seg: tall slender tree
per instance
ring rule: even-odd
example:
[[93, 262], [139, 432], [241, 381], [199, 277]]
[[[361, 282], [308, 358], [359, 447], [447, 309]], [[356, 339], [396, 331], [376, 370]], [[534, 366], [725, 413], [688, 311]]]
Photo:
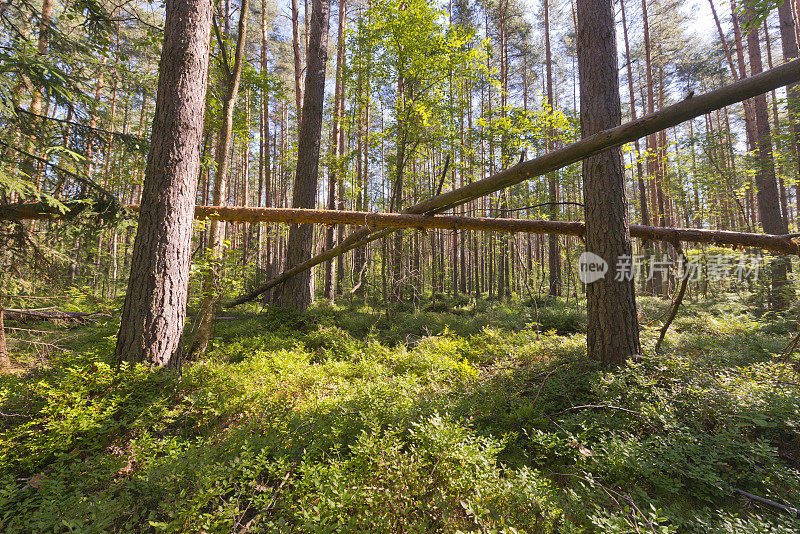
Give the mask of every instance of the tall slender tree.
[[[337, 46], [336, 74], [334, 96], [334, 113], [331, 131], [331, 142], [332, 158], [329, 166], [328, 205], [329, 210], [337, 209], [338, 204], [341, 200], [338, 194], [344, 177], [340, 175], [341, 159], [344, 149], [344, 128], [343, 124], [344, 106], [344, 73], [346, 44], [344, 38], [347, 13], [347, 0], [339, 0], [339, 17]], [[324, 267], [324, 295], [332, 304], [335, 296], [335, 285], [334, 260], [329, 260]], [[325, 248], [332, 248], [334, 244], [334, 228], [329, 226], [326, 230]]]
[[[785, 0], [778, 8], [782, 52], [785, 61], [791, 61], [798, 58], [798, 47], [796, 25], [792, 12], [792, 0]], [[787, 105], [792, 128], [792, 149], [799, 166], [800, 164], [800, 130], [800, 84], [792, 83], [787, 86]], [[798, 217], [800, 218], [800, 181], [797, 181], [795, 187]]]
[[[245, 48], [247, 28], [247, 21], [249, 14], [249, 0], [242, 0], [240, 11], [234, 62], [230, 65], [225, 47], [227, 46], [217, 31], [218, 43], [220, 47], [223, 76], [222, 92], [223, 94], [221, 126], [218, 135], [215, 157], [216, 170], [214, 182], [213, 197], [214, 205], [226, 205], [228, 195], [228, 184], [229, 154], [233, 131], [234, 113], [239, 91], [245, 59]], [[209, 265], [203, 280], [203, 297], [195, 320], [194, 333], [188, 353], [190, 357], [204, 352], [210, 339], [213, 310], [219, 298], [219, 283], [221, 276], [222, 249], [224, 222], [211, 220], [208, 247], [210, 252]]]
[[[53, 4], [52, 0], [43, 0], [40, 16], [39, 33], [37, 44], [37, 50], [40, 56], [45, 56], [48, 50], [52, 20], [52, 16]], [[33, 87], [32, 92], [30, 108], [30, 112], [33, 118], [34, 131], [42, 125], [42, 94], [38, 87]], [[40, 187], [40, 176], [35, 167], [31, 157], [28, 157], [23, 161], [22, 170], [32, 178], [36, 187]], [[36, 143], [35, 131], [33, 136], [27, 143], [32, 144]]]
[[304, 97], [304, 89], [302, 83], [302, 57], [300, 45], [299, 24], [299, 10], [297, 0], [292, 0], [291, 7], [292, 31], [293, 29], [292, 40], [294, 63], [295, 96], [298, 126], [301, 126], [301, 119]]
[[[271, 207], [271, 186], [272, 176], [271, 171], [270, 138], [270, 91], [266, 81], [268, 70], [268, 51], [269, 33], [267, 13], [267, 0], [261, 0], [261, 32], [260, 65], [262, 80], [260, 124], [261, 128], [259, 146], [259, 183], [258, 206]], [[259, 259], [258, 266], [263, 267], [268, 278], [272, 275], [270, 245], [264, 246], [264, 233], [263, 225], [259, 223], [257, 232], [258, 236]]]
[[[625, 0], [620, 0], [620, 4], [625, 48], [626, 68], [628, 80], [631, 119], [636, 121], [637, 115], [633, 77], [632, 60], [629, 43], [625, 6]], [[650, 218], [647, 199], [647, 194], [642, 163], [640, 142], [637, 138], [634, 142], [636, 163], [637, 182], [639, 197], [640, 214], [641, 224], [646, 225], [650, 225]], [[653, 246], [651, 241], [645, 241], [643, 244], [646, 256], [652, 257], [653, 251]], [[644, 284], [646, 289], [646, 280]]]
[[[322, 124], [329, 26], [330, 0], [313, 0], [304, 97], [298, 145], [298, 155], [292, 201], [292, 208], [315, 208], [319, 169], [320, 140]], [[310, 271], [305, 271], [289, 279], [284, 285], [279, 304], [287, 309], [305, 310], [312, 300]], [[290, 229], [286, 258], [287, 266], [300, 264], [311, 257], [313, 242], [313, 226], [308, 224], [293, 225]]]
[[[773, 234], [788, 234], [787, 219], [781, 211], [780, 197], [778, 189], [772, 147], [772, 137], [767, 108], [766, 95], [761, 94], [752, 98], [755, 122], [757, 148], [756, 159], [756, 178], [757, 200], [762, 226], [765, 232]], [[789, 264], [787, 258], [779, 257], [772, 262], [771, 269], [772, 290], [770, 294], [770, 301], [773, 308], [784, 309], [788, 306], [791, 292], [787, 276]], [[755, 75], [761, 73], [763, 69], [758, 31], [758, 26], [752, 26], [747, 35], [747, 44], [751, 73]], [[752, 17], [751, 7], [746, 7], [747, 17]]]
[[[548, 238], [549, 278], [549, 295], [554, 296], [560, 296], [562, 290], [561, 257], [559, 242], [559, 236], [552, 234]], [[554, 110], [552, 63], [550, 29], [550, 0], [544, 0], [545, 57], [546, 71], [547, 102], [552, 113]], [[548, 174], [549, 202], [549, 211], [551, 220], [555, 220], [559, 217], [558, 200], [558, 173], [554, 172]], [[549, 133], [549, 144], [548, 148], [553, 149], [555, 145], [553, 139], [555, 132], [551, 126]]]

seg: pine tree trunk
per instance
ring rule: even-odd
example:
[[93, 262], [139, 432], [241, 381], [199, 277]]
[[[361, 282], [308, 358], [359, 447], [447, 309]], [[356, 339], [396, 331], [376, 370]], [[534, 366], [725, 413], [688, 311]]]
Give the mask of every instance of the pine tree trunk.
[[[216, 170], [214, 184], [213, 201], [216, 206], [227, 205], [228, 183], [229, 152], [232, 140], [234, 113], [239, 90], [244, 61], [244, 49], [246, 41], [247, 19], [249, 12], [249, 0], [242, 0], [234, 62], [232, 68], [225, 64], [225, 69], [233, 69], [225, 73], [224, 94], [222, 113], [222, 124], [219, 132], [215, 155]], [[205, 351], [211, 336], [211, 326], [214, 309], [219, 300], [224, 226], [220, 221], [211, 220], [208, 247], [210, 251], [209, 264], [203, 280], [203, 295], [193, 328], [194, 333], [187, 357], [193, 357]], [[227, 46], [220, 39], [219, 46]], [[227, 56], [223, 53], [223, 61], [227, 61]]]
[[[53, 4], [53, 0], [43, 0], [40, 15], [39, 35], [37, 45], [37, 50], [40, 56], [45, 56], [49, 45], [49, 39]], [[32, 92], [30, 108], [30, 112], [33, 116], [33, 120], [34, 134], [26, 140], [26, 145], [32, 148], [36, 143], [36, 137], [37, 131], [41, 124], [42, 106], [42, 95], [38, 88], [34, 87]], [[23, 162], [21, 170], [33, 179], [34, 184], [38, 189], [41, 185], [41, 175], [37, 170], [31, 158], [26, 158]]]
[[[605, 366], [621, 365], [628, 357], [641, 353], [634, 285], [633, 280], [616, 280], [613, 271], [619, 257], [632, 255], [625, 188], [625, 181], [621, 149], [615, 148], [583, 160], [583, 173], [586, 231], [586, 250], [600, 256], [610, 266], [606, 277], [587, 285], [587, 344], [589, 356], [600, 361]], [[581, 119], [581, 136], [585, 137], [620, 124], [621, 117], [614, 12], [611, 0], [577, 0], [577, 48], [580, 84]]]
[[[757, 199], [762, 226], [766, 233], [775, 234], [788, 234], [786, 220], [782, 214], [773, 158], [771, 130], [768, 115], [766, 97], [763, 93], [753, 98], [753, 104], [757, 136], [757, 164], [756, 177]], [[770, 295], [770, 304], [774, 309], [781, 310], [787, 307], [792, 297], [792, 292], [787, 278], [788, 258], [780, 257], [773, 261], [771, 267], [772, 289]], [[757, 74], [763, 71], [758, 31], [757, 27], [752, 29], [747, 37], [749, 59], [752, 74]]]
[[[791, 0], [786, 0], [778, 7], [780, 33], [783, 57], [786, 62], [798, 59], [798, 46], [795, 22], [792, 13]], [[792, 153], [800, 166], [800, 130], [800, 84], [792, 83], [787, 86], [787, 106], [792, 127]], [[800, 219], [800, 180], [795, 185], [795, 191], [797, 207], [796, 211], [798, 219]]]
[[[561, 255], [558, 235], [549, 235], [548, 240], [549, 274], [549, 296], [560, 296], [562, 292]], [[552, 67], [549, 14], [549, 0], [544, 0], [545, 47], [546, 59], [546, 77], [548, 106], [554, 113]], [[558, 201], [558, 174], [554, 172], [548, 175], [549, 201], [549, 214], [551, 220], [558, 220], [559, 216]], [[553, 140], [555, 133], [551, 127], [548, 133], [548, 148], [552, 150], [555, 146]]]
[[166, 16], [155, 113], [151, 138], [151, 150], [148, 157], [137, 234], [135, 239], [130, 275], [115, 352], [117, 361], [145, 362], [160, 366], [179, 368], [181, 363], [180, 343], [185, 320], [193, 215], [202, 137], [208, 65], [212, 6], [210, 0], [167, 0]]
[[[654, 222], [659, 217], [658, 200], [657, 166], [658, 167], [656, 143], [656, 135], [652, 134], [646, 137], [646, 165], [651, 199], [649, 215]], [[654, 84], [652, 68], [651, 47], [647, 5], [647, 0], [642, 0], [642, 7], [644, 34], [647, 99], [647, 113], [653, 113], [655, 109]], [[655, 271], [646, 281], [647, 290], [654, 294], [661, 294], [662, 284], [661, 271]], [[647, 252], [652, 255], [657, 251], [656, 247], [648, 247]]]
[[[735, 0], [731, 0], [731, 18], [736, 48], [737, 60], [739, 68], [738, 78], [734, 75], [735, 79], [743, 79], [747, 77], [747, 72], [744, 54], [744, 48]], [[754, 113], [752, 100], [745, 100], [743, 103], [745, 118], [745, 127], [748, 150], [753, 151], [757, 150], [757, 142], [756, 121]]]
[[[333, 152], [329, 169], [328, 198], [328, 210], [336, 210], [339, 202], [337, 195], [342, 185], [338, 182], [343, 179], [339, 172], [341, 158], [343, 154], [343, 126], [344, 88], [344, 65], [346, 44], [344, 38], [344, 29], [346, 24], [347, 8], [346, 0], [340, 0], [335, 83], [333, 122], [331, 130], [331, 147]], [[333, 258], [324, 264], [324, 296], [333, 305], [335, 294], [335, 266]], [[327, 250], [334, 246], [334, 227], [327, 227], [325, 233], [325, 246]]]
[[[313, 0], [312, 15], [305, 84], [305, 93], [301, 115], [302, 119], [299, 134], [298, 155], [292, 202], [294, 208], [310, 208], [315, 206], [319, 169], [319, 161], [327, 56], [330, 0]], [[301, 311], [307, 309], [312, 300], [310, 271], [305, 271], [289, 279], [284, 286], [279, 303], [282, 307]], [[302, 263], [311, 257], [313, 242], [313, 224], [293, 225], [290, 229], [286, 255], [286, 266], [290, 267]]]
[[[258, 206], [271, 207], [271, 172], [269, 110], [269, 102], [270, 96], [267, 89], [262, 89], [261, 99], [262, 103], [261, 118], [262, 129], [260, 143], [259, 197]], [[264, 234], [269, 234], [269, 229], [265, 230], [259, 223], [258, 232], [259, 256], [259, 265], [263, 267], [267, 280], [272, 276], [270, 246], [269, 242]], [[265, 75], [268, 71], [268, 47], [267, 0], [262, 0], [261, 7], [261, 73]]]
[[[407, 157], [407, 132], [410, 125], [406, 124], [402, 133], [398, 133], [396, 161], [394, 175], [394, 181], [389, 206], [391, 212], [396, 212], [402, 209], [404, 184], [404, 170]], [[398, 302], [403, 301], [403, 243], [404, 231], [398, 231], [394, 237], [394, 246], [391, 252], [392, 261], [391, 280], [391, 301]], [[405, 97], [406, 86], [402, 77], [398, 81], [398, 117], [404, 115], [403, 109]]]
[[[784, 168], [782, 163], [779, 159], [777, 162], [777, 174], [779, 185], [781, 209], [787, 228], [791, 219], [787, 191], [784, 179]], [[780, 132], [779, 113], [777, 103], [776, 93], [773, 89], [770, 94], [771, 98], [770, 100], [772, 109], [772, 124], [776, 133]], [[765, 36], [765, 46], [767, 54], [768, 64], [769, 69], [773, 69], [773, 63], [771, 49], [771, 42], [768, 25], [765, 20], [763, 25]], [[775, 142], [775, 150], [781, 154], [781, 139], [777, 135], [774, 140]], [[787, 92], [792, 90], [787, 87]]]
[[[345, 256], [337, 256], [336, 261], [336, 277], [334, 287], [334, 291], [336, 295], [341, 295], [343, 291], [345, 260]], [[337, 210], [345, 210], [345, 188], [344, 179], [346, 175], [346, 167], [344, 164], [340, 169], [340, 176], [337, 185]], [[338, 143], [340, 148], [339, 151], [342, 157], [347, 151], [347, 144], [348, 134], [343, 126], [340, 126]], [[345, 95], [343, 90], [339, 105], [339, 110], [340, 124], [344, 123], [345, 101]], [[337, 243], [341, 243], [344, 239], [344, 228], [340, 225], [336, 230], [336, 235]], [[342, 63], [344, 64], [344, 50], [343, 53]], [[344, 0], [342, 0], [342, 5], [346, 7]], [[341, 84], [344, 85], [344, 80]], [[349, 126], [347, 131], [349, 133]]]
[[302, 124], [301, 120], [304, 98], [304, 89], [302, 83], [302, 58], [300, 46], [299, 23], [298, 25], [299, 11], [297, 0], [292, 0], [291, 5], [291, 16], [293, 33], [292, 38], [294, 65], [295, 95], [298, 128]]
[[[647, 200], [647, 193], [644, 178], [644, 174], [641, 157], [641, 150], [639, 138], [634, 141], [636, 162], [637, 182], [639, 198], [641, 225], [650, 225], [650, 218]], [[625, 12], [625, 0], [620, 0], [621, 13], [623, 26], [623, 32], [625, 47], [625, 53], [631, 113], [631, 120], [636, 120], [637, 116], [635, 100], [635, 93], [633, 85], [632, 60], [630, 51], [627, 26]], [[642, 245], [646, 257], [652, 257], [654, 249], [652, 243], [645, 241]], [[642, 285], [643, 290], [646, 290], [647, 283], [643, 276]]]

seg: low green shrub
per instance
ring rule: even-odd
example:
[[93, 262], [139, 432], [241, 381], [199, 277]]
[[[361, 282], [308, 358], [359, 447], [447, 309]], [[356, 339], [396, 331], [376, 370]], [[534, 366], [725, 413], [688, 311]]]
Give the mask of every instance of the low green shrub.
[[[0, 528], [5, 532], [227, 532], [244, 529], [268, 532], [686, 532], [797, 532], [800, 527], [797, 517], [743, 498], [738, 489], [798, 508], [800, 501], [800, 377], [792, 361], [779, 358], [792, 335], [789, 312], [782, 327], [767, 322], [742, 299], [720, 298], [706, 305], [689, 304], [675, 322], [659, 355], [652, 354], [658, 324], [642, 329], [645, 356], [611, 372], [586, 359], [583, 308], [555, 299], [530, 306], [470, 301], [442, 312], [383, 313], [371, 308], [316, 307], [304, 314], [267, 310], [216, 323], [213, 350], [178, 373], [110, 363], [116, 325], [111, 321], [80, 328], [67, 353], [23, 374], [0, 376]], [[645, 298], [644, 311], [664, 309], [664, 301]], [[476, 315], [453, 313], [457, 307], [484, 310]]]

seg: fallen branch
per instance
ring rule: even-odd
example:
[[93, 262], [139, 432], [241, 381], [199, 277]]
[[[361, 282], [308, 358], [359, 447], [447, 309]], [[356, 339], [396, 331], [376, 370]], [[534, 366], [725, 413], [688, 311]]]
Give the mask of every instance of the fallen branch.
[[34, 296], [14, 294], [0, 294], [0, 298], [24, 299], [45, 300], [52, 300], [56, 299], [65, 298], [65, 295], [43, 296]]
[[[216, 321], [223, 322], [233, 321], [242, 319], [242, 317], [228, 316], [214, 316], [213, 318], [212, 316], [212, 321]], [[194, 315], [192, 315], [187, 317], [188, 319], [193, 320], [197, 317]]]
[[6, 339], [4, 321], [5, 311], [3, 307], [2, 297], [0, 297], [0, 371], [4, 371], [10, 367], [10, 362]]
[[637, 415], [643, 417], [641, 413], [636, 411], [621, 407], [612, 405], [580, 405], [578, 406], [573, 406], [554, 413], [549, 415], [559, 415], [569, 411], [583, 409], [610, 409], [618, 411], [622, 411], [628, 413]]
[[47, 309], [4, 309], [4, 315], [5, 319], [23, 322], [29, 320], [69, 320], [77, 322], [84, 322], [91, 317], [101, 315], [108, 315], [97, 312], [92, 313], [86, 312], [67, 312], [59, 310]]
[[655, 352], [658, 353], [661, 343], [662, 343], [667, 331], [677, 314], [685, 294], [687, 287], [690, 273], [687, 267], [687, 262], [686, 257], [681, 246], [679, 244], [674, 247], [682, 261], [684, 268], [683, 276], [679, 292], [675, 299], [669, 316], [660, 331], [659, 337], [655, 345]]
[[28, 334], [41, 334], [50, 335], [54, 333], [60, 333], [59, 331], [49, 330], [39, 330], [22, 328], [14, 327], [6, 327], [5, 329], [9, 331], [20, 332], [24, 332]]
[[733, 491], [747, 498], [782, 510], [794, 514], [800, 514], [800, 509], [784, 505], [775, 501], [762, 497], [758, 496], [736, 488], [735, 487]]
[[13, 418], [11, 417], [26, 418], [31, 418], [31, 416], [22, 414], [9, 413], [5, 413], [1, 411], [0, 412], [0, 417]]
[[365, 261], [360, 270], [358, 277], [358, 282], [349, 290], [349, 294], [352, 295], [356, 294], [362, 286], [364, 281], [364, 274], [369, 264], [369, 261]]
[[780, 359], [780, 361], [785, 363], [789, 357], [794, 351], [800, 341], [800, 328], [798, 332], [791, 342], [785, 347]]

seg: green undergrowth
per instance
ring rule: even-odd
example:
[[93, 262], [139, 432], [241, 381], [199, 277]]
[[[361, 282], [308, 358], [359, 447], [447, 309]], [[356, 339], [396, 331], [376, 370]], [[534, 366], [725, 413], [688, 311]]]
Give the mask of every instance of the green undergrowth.
[[0, 530], [7, 532], [560, 532], [798, 532], [798, 517], [740, 496], [737, 489], [794, 507], [800, 503], [800, 375], [782, 352], [796, 330], [795, 317], [765, 315], [749, 309], [745, 298], [736, 296], [688, 306], [674, 323], [658, 356], [653, 349], [666, 301], [641, 299], [645, 356], [609, 373], [585, 358], [585, 312], [580, 303], [546, 300], [507, 305], [463, 300], [433, 311], [383, 313], [373, 309], [317, 307], [305, 314], [254, 310], [215, 324], [214, 348], [201, 360], [185, 365], [182, 375], [138, 366], [111, 366], [115, 326], [111, 321], [80, 327], [67, 352], [28, 372], [0, 377]]

